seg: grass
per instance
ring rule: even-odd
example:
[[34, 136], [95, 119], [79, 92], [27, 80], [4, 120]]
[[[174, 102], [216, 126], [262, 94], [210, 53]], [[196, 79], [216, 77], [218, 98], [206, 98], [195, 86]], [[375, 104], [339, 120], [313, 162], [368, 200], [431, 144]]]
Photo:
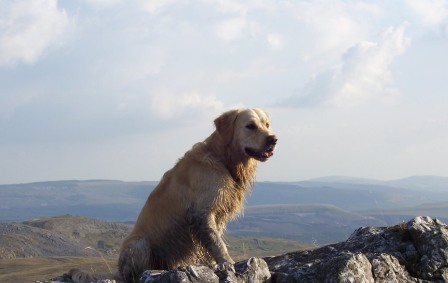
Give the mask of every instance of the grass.
[[67, 272], [72, 268], [79, 268], [87, 271], [102, 272], [109, 273], [109, 267], [113, 267], [112, 271], [115, 272], [117, 259], [115, 258], [87, 257], [36, 257], [34, 258], [27, 258], [5, 259], [0, 259], [0, 282], [5, 283], [30, 282], [41, 280], [47, 280], [63, 274]]
[[304, 244], [297, 241], [285, 239], [265, 238], [266, 237], [260, 238], [236, 236], [226, 236], [226, 240], [229, 252], [233, 259], [236, 261], [247, 259], [251, 257], [259, 257], [274, 256], [283, 254], [288, 252], [300, 250], [309, 249], [313, 247], [312, 245]]

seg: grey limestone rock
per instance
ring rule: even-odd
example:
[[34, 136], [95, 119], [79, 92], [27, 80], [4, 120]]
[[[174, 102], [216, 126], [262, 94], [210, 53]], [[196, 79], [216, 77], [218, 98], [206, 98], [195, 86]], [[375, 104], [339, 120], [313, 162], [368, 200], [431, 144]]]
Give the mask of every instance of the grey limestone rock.
[[314, 250], [294, 252], [275, 257], [265, 258], [272, 275], [272, 282], [446, 282], [448, 278], [448, 229], [446, 225], [435, 219], [427, 217], [417, 217], [409, 222], [390, 227], [377, 228], [367, 227], [358, 229], [351, 235], [347, 241], [322, 247]]
[[141, 283], [164, 283], [193, 282], [240, 283], [246, 282], [251, 283], [258, 283], [267, 282], [271, 276], [267, 264], [263, 259], [255, 258], [251, 258], [246, 261], [238, 262], [234, 267], [230, 265], [200, 266], [193, 266], [179, 267], [176, 269], [168, 271], [146, 271], [141, 278]]
[[316, 249], [293, 252], [274, 257], [254, 258], [239, 262], [234, 265], [202, 266], [186, 266], [168, 271], [147, 271], [142, 275], [141, 283], [154, 283], [163, 282], [167, 283], [192, 282], [240, 283], [245, 282], [251, 283], [316, 282], [351, 282], [355, 283], [360, 282], [448, 282], [448, 226], [438, 220], [427, 217], [417, 217], [410, 221], [395, 226], [378, 228], [368, 227], [363, 227], [356, 230], [346, 241], [321, 247]]

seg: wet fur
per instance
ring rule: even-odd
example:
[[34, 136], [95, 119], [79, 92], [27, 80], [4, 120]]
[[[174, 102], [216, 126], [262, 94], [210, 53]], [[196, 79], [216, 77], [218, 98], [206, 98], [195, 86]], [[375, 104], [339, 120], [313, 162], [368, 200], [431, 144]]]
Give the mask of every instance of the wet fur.
[[[255, 176], [257, 160], [245, 154], [243, 142], [261, 150], [266, 147], [266, 136], [273, 136], [267, 125], [267, 115], [261, 109], [240, 109], [226, 112], [215, 120], [216, 130], [204, 141], [196, 144], [177, 162], [173, 168], [165, 173], [159, 184], [149, 196], [141, 212], [131, 233], [122, 244], [118, 265], [120, 275], [125, 282], [134, 282], [145, 269], [171, 269], [180, 265], [220, 263], [234, 263], [222, 238], [227, 222], [239, 214], [243, 208], [245, 194], [252, 186]], [[73, 269], [70, 274], [80, 282], [95, 279], [92, 275]], [[252, 131], [246, 129], [247, 120], [257, 123], [258, 130]]]

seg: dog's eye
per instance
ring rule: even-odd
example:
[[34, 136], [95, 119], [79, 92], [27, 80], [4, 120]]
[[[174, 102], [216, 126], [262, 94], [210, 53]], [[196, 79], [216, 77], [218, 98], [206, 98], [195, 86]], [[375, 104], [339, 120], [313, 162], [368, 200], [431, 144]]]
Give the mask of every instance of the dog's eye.
[[270, 126], [271, 125], [267, 122], [266, 124], [266, 128], [269, 128]]
[[258, 127], [254, 124], [248, 124], [246, 127], [246, 128], [252, 130], [254, 130]]

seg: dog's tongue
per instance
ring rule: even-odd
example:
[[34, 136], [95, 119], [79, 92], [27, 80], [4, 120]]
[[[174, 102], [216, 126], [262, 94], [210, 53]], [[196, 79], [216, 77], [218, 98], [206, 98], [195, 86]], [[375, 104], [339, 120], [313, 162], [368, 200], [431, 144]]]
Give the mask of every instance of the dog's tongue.
[[263, 158], [268, 158], [272, 156], [273, 155], [273, 151], [266, 151], [261, 154]]

